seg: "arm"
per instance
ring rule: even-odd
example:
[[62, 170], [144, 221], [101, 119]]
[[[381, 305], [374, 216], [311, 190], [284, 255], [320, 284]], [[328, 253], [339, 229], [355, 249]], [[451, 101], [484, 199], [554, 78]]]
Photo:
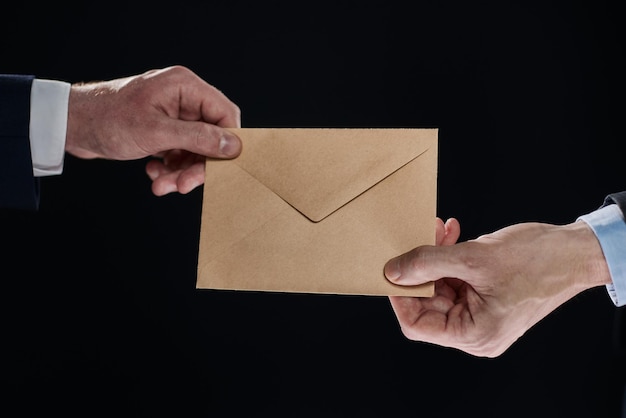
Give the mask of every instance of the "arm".
[[146, 164], [146, 170], [153, 182], [152, 190], [158, 196], [173, 192], [187, 193], [204, 182], [204, 162], [207, 157], [220, 158], [235, 158], [242, 148], [239, 139], [224, 128], [240, 126], [240, 110], [226, 96], [185, 67], [174, 66], [129, 77], [109, 81], [72, 84], [35, 79], [31, 76], [0, 76], [0, 207], [14, 207], [22, 209], [36, 209], [38, 205], [38, 182], [36, 176], [61, 174], [63, 165], [63, 157], [66, 152], [80, 158], [101, 158], [125, 160], [155, 157]]
[[102, 158], [120, 160], [138, 159], [151, 156], [158, 157], [147, 163], [146, 170], [153, 182], [152, 190], [158, 196], [173, 192], [187, 193], [204, 182], [204, 165], [206, 157], [223, 158], [237, 157], [241, 149], [240, 139], [224, 128], [240, 126], [240, 110], [226, 96], [185, 67], [175, 66], [159, 70], [154, 70], [135, 76], [108, 81], [73, 85], [70, 93], [66, 144], [65, 149], [69, 153], [80, 158]]
[[39, 184], [33, 173], [30, 150], [29, 135], [30, 97], [32, 84], [34, 77], [25, 75], [0, 75], [0, 207], [24, 209], [36, 209], [38, 205], [39, 193]]
[[538, 223], [524, 223], [511, 226], [466, 242], [454, 244], [458, 235], [458, 224], [454, 220], [448, 230], [449, 239], [440, 246], [422, 246], [389, 261], [385, 267], [385, 274], [394, 284], [407, 285], [435, 281], [435, 296], [428, 298], [390, 297], [391, 302], [404, 334], [409, 338], [455, 348], [477, 356], [495, 357], [507, 350], [514, 342], [536, 323], [577, 294], [593, 287], [612, 284], [612, 278], [601, 245], [589, 224], [579, 221], [563, 226]]
[[586, 222], [593, 231], [597, 238], [600, 244], [611, 275], [612, 282], [607, 285], [607, 289], [611, 298], [616, 306], [622, 306], [626, 305], [626, 257], [624, 257], [624, 243], [626, 243], [626, 224], [624, 221], [624, 211], [626, 208], [626, 192], [612, 194], [606, 197], [603, 206], [599, 209], [586, 215], [579, 217], [579, 220]]

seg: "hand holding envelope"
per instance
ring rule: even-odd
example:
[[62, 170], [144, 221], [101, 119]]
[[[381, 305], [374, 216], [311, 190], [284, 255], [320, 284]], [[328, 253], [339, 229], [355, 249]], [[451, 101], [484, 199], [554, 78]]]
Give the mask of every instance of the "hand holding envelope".
[[333, 294], [427, 296], [433, 295], [433, 283], [407, 288], [393, 284], [384, 277], [383, 268], [387, 261], [420, 245], [434, 245], [435, 235], [437, 164], [437, 129], [313, 128], [232, 128], [244, 143], [240, 157], [232, 160], [207, 160], [199, 246], [197, 288]]

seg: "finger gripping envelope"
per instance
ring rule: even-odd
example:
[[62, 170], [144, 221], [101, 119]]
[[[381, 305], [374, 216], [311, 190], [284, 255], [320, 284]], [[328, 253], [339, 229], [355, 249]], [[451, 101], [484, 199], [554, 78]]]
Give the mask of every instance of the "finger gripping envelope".
[[390, 259], [420, 245], [434, 245], [435, 233], [437, 167], [437, 129], [313, 128], [238, 128], [233, 130], [243, 141], [241, 156], [231, 160], [207, 160], [203, 197], [196, 288], [330, 294], [432, 296], [433, 283], [407, 287], [392, 284], [384, 277], [383, 266]]

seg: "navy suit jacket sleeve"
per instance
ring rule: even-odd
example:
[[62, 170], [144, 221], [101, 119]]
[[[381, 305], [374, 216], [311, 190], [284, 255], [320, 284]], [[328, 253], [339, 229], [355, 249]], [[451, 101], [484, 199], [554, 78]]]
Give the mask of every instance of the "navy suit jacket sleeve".
[[29, 135], [30, 113], [30, 93], [34, 76], [26, 75], [0, 75], [0, 208], [11, 208], [33, 210], [39, 209], [39, 180], [33, 174]]

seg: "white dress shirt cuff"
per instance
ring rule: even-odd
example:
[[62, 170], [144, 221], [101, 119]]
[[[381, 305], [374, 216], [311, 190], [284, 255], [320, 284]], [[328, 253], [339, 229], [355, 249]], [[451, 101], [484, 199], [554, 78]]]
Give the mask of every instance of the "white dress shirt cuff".
[[31, 90], [30, 135], [31, 154], [33, 166], [33, 174], [37, 177], [61, 174], [63, 170], [70, 87], [70, 83], [52, 80], [34, 79]]
[[607, 290], [611, 298], [616, 306], [626, 306], [626, 224], [624, 220], [624, 215], [617, 204], [612, 204], [580, 217], [578, 219], [586, 222], [594, 232], [599, 241], [607, 263], [613, 284], [606, 285]]

